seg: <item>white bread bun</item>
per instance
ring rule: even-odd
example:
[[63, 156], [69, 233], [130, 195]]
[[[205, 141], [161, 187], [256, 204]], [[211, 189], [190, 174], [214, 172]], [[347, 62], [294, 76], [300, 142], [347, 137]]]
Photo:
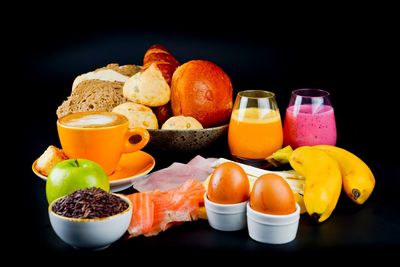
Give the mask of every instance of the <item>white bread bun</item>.
[[149, 129], [158, 129], [158, 122], [156, 116], [150, 108], [143, 105], [131, 102], [125, 102], [115, 107], [112, 111], [119, 114], [123, 115], [128, 119], [129, 123], [129, 128], [139, 127]]
[[152, 107], [162, 106], [170, 101], [170, 97], [171, 93], [170, 88], [156, 64], [151, 64], [150, 66], [141, 72], [137, 73], [128, 79], [125, 83], [123, 89], [123, 95], [130, 101]]
[[203, 129], [203, 127], [200, 122], [195, 119], [195, 118], [188, 116], [174, 116], [170, 118], [163, 124], [161, 129], [170, 129], [179, 130], [198, 129]]

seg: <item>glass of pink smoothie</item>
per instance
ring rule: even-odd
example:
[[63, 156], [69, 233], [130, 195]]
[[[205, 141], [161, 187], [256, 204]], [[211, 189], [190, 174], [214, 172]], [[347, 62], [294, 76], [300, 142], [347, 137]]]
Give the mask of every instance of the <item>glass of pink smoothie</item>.
[[287, 108], [284, 123], [284, 145], [291, 145], [292, 148], [296, 148], [300, 146], [309, 146], [321, 144], [335, 145], [337, 136], [334, 111], [329, 98], [329, 93], [326, 91], [318, 89], [297, 89], [292, 92], [290, 102]]

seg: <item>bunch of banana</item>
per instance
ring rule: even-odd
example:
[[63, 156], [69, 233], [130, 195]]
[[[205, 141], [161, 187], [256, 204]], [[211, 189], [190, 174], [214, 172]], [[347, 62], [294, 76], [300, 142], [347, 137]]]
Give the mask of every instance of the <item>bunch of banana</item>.
[[[324, 145], [309, 147], [302, 147], [298, 148], [294, 151], [288, 148], [284, 148], [278, 153], [279, 157], [277, 161], [284, 162], [288, 160], [294, 170], [306, 178], [305, 182], [304, 201], [307, 211], [313, 218], [319, 222], [326, 220], [330, 215], [335, 207], [340, 194], [341, 188], [339, 184], [343, 184], [343, 189], [347, 196], [351, 198], [354, 203], [362, 204], [370, 197], [375, 185], [375, 179], [370, 169], [363, 161], [353, 154], [343, 149], [334, 146]], [[338, 168], [340, 176], [338, 180]]]
[[314, 221], [322, 222], [328, 218], [335, 208], [340, 195], [342, 183], [342, 179], [339, 165], [336, 161], [324, 152], [313, 147], [303, 146], [293, 151], [289, 159], [290, 165], [301, 175], [305, 177], [304, 203], [308, 213]]

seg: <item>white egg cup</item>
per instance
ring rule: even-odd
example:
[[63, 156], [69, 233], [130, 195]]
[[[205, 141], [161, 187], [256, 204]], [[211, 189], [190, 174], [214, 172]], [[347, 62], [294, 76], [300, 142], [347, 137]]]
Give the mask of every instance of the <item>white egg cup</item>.
[[272, 215], [259, 212], [251, 208], [249, 202], [247, 205], [247, 221], [249, 236], [253, 239], [259, 242], [270, 244], [281, 244], [288, 243], [294, 240], [296, 236], [299, 222], [300, 214], [300, 207], [296, 202], [296, 209], [293, 213], [286, 215]]
[[207, 196], [207, 191], [204, 195], [205, 206], [207, 215], [208, 221], [211, 227], [217, 230], [224, 231], [235, 231], [243, 229], [246, 227], [246, 206], [248, 201], [243, 202], [235, 204], [221, 204], [210, 201]]

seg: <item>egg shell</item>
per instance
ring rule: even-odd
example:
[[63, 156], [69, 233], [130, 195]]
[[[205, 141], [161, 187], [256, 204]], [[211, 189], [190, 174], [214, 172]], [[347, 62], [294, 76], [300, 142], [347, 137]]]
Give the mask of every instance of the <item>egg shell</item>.
[[289, 185], [283, 178], [278, 175], [274, 174], [266, 174], [259, 177], [254, 184], [250, 196], [250, 204], [251, 208], [259, 212], [275, 215], [286, 215], [295, 212], [296, 208], [296, 204], [294, 196], [292, 191]]
[[208, 186], [207, 196], [210, 201], [221, 204], [234, 204], [243, 202], [249, 199], [250, 190], [250, 186], [249, 181], [247, 175], [242, 168], [238, 165], [229, 161], [218, 166], [214, 171], [211, 176]]

